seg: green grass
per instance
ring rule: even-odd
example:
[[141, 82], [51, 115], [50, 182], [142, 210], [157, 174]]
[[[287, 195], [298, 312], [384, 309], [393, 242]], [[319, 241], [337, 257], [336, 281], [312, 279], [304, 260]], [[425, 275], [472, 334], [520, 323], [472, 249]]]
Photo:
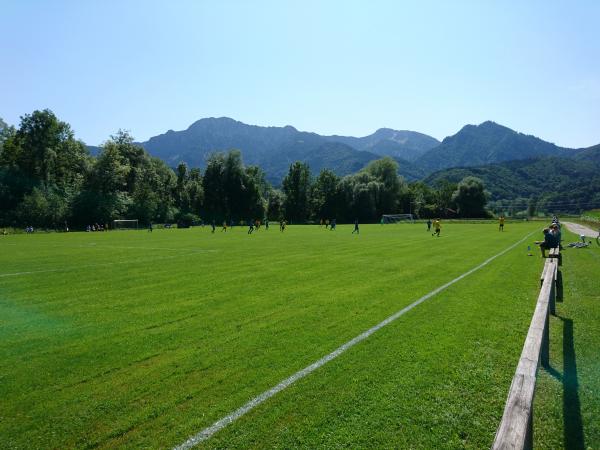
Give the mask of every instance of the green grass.
[[[63, 448], [172, 447], [418, 298], [495, 255], [540, 226], [530, 223], [512, 224], [501, 234], [495, 224], [446, 224], [439, 239], [426, 234], [422, 225], [361, 226], [361, 236], [351, 235], [352, 226], [339, 226], [335, 233], [315, 227], [292, 226], [283, 234], [276, 228], [249, 236], [239, 226], [225, 234], [204, 229], [98, 233], [42, 234], [0, 237], [0, 432], [4, 446], [12, 448]], [[207, 447], [350, 447], [473, 448], [490, 447], [535, 305], [542, 258], [526, 256], [525, 243], [422, 304], [339, 357], [266, 402], [207, 441]], [[586, 399], [594, 405], [584, 415], [585, 433], [598, 440], [592, 421], [598, 417], [599, 398], [593, 391]], [[548, 410], [556, 409], [555, 403], [551, 378], [537, 396]], [[582, 326], [580, 332], [590, 341], [586, 359], [590, 365], [598, 336]], [[598, 265], [599, 251], [588, 251], [589, 259]], [[565, 258], [565, 284], [571, 262], [571, 252]], [[597, 277], [584, 289], [598, 291]], [[543, 442], [553, 449], [554, 438]], [[588, 308], [600, 311], [597, 301]]]
[[595, 210], [590, 210], [583, 213], [582, 215], [585, 216], [592, 217], [598, 219], [600, 219], [600, 209], [593, 209]]

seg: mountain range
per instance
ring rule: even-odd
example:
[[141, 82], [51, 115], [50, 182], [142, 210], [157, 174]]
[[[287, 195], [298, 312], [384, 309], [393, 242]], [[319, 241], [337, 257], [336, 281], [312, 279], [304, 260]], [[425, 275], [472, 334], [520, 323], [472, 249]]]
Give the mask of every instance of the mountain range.
[[170, 130], [163, 134], [151, 138], [145, 142], [140, 143], [149, 153], [162, 159], [173, 166], [182, 161], [193, 167], [204, 167], [208, 156], [215, 151], [224, 151], [234, 149], [241, 149], [245, 164], [259, 165], [266, 173], [271, 182], [278, 184], [287, 172], [290, 164], [298, 160], [309, 163], [312, 171], [318, 173], [321, 169], [330, 168], [340, 175], [344, 175], [358, 171], [370, 161], [385, 156], [392, 156], [398, 160], [401, 174], [410, 180], [421, 178], [424, 174], [412, 161], [440, 143], [435, 138], [416, 132], [381, 129], [369, 136], [359, 138], [347, 136], [324, 136], [314, 133], [299, 131], [292, 126], [278, 127], [264, 127], [245, 124], [229, 118], [209, 118], [199, 120], [183, 131]]
[[382, 128], [365, 137], [339, 136], [326, 136], [298, 130], [292, 126], [268, 127], [244, 124], [228, 117], [200, 119], [181, 132], [171, 130], [140, 143], [151, 155], [161, 158], [174, 168], [182, 160], [192, 167], [205, 167], [208, 156], [213, 152], [240, 149], [246, 164], [258, 165], [266, 172], [268, 181], [277, 186], [286, 174], [290, 164], [298, 160], [308, 163], [314, 175], [326, 167], [341, 176], [358, 171], [371, 161], [388, 155], [399, 163], [399, 174], [411, 181], [423, 179], [431, 184], [443, 177], [456, 181], [466, 175], [475, 175], [483, 178], [487, 185], [494, 185], [494, 198], [506, 198], [527, 195], [535, 195], [548, 187], [547, 183], [537, 178], [544, 171], [550, 171], [563, 181], [572, 177], [580, 177], [580, 184], [590, 180], [600, 171], [600, 145], [582, 149], [563, 148], [533, 136], [520, 133], [491, 121], [465, 126], [455, 134], [440, 141], [428, 135], [412, 131]]

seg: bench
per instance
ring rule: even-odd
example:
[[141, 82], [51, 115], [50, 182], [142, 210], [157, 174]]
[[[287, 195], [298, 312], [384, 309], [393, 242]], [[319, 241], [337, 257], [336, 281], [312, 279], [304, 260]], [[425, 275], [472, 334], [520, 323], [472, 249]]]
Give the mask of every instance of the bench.
[[558, 265], [561, 266], [562, 266], [562, 255], [561, 255], [559, 247], [557, 247], [549, 250], [549, 258], [557, 258], [558, 260]]

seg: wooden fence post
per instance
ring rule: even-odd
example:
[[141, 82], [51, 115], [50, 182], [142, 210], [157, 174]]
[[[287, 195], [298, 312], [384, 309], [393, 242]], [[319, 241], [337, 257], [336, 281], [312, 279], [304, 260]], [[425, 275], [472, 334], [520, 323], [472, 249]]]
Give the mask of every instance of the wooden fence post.
[[556, 316], [556, 300], [558, 277], [557, 278], [558, 271], [558, 267], [555, 262], [554, 265], [554, 273], [551, 292], [550, 291], [549, 302], [550, 314]]
[[541, 346], [541, 364], [545, 367], [549, 367], [549, 315], [547, 312], [544, 323], [544, 327]]

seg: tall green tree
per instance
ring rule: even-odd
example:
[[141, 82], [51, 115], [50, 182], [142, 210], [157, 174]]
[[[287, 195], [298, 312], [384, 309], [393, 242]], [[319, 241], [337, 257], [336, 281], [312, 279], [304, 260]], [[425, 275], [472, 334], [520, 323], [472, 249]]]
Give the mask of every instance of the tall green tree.
[[253, 166], [245, 167], [239, 150], [232, 150], [227, 153], [217, 153], [210, 156], [203, 179], [204, 209], [208, 220], [250, 220], [261, 219], [265, 216], [266, 204], [263, 193], [266, 189], [263, 171]]
[[266, 174], [263, 169], [258, 166], [254, 165], [250, 165], [246, 167], [246, 175], [252, 179], [254, 183], [258, 188], [261, 196], [264, 199], [268, 198], [270, 191], [273, 189], [266, 179]]
[[458, 214], [462, 217], [487, 217], [488, 213], [485, 209], [488, 197], [482, 180], [475, 177], [469, 176], [466, 177], [458, 184], [457, 189], [452, 196], [452, 200], [456, 203], [458, 210]]
[[266, 184], [263, 171], [259, 168], [255, 166], [250, 166], [245, 169], [245, 174], [244, 185], [245, 185], [243, 201], [244, 207], [244, 213], [247, 218], [257, 220], [255, 219], [263, 220], [266, 214], [267, 206], [267, 202], [264, 197], [263, 193], [269, 190], [268, 186]]
[[16, 212], [16, 216], [21, 224], [25, 224], [43, 228], [62, 228], [70, 213], [70, 206], [62, 192], [58, 191], [51, 187], [48, 187], [42, 184], [38, 187], [34, 187], [30, 193], [25, 195]]
[[68, 124], [59, 120], [49, 109], [22, 116], [19, 128], [3, 143], [1, 160], [0, 164], [7, 166], [16, 166], [24, 175], [47, 185], [53, 185], [65, 189], [78, 187], [81, 183], [87, 168], [88, 155], [86, 148], [82, 142], [75, 139], [73, 132]]
[[189, 174], [187, 164], [184, 162], [180, 162], [177, 167], [175, 171], [177, 179], [176, 184], [175, 193], [175, 197], [177, 207], [182, 211], [189, 212], [189, 201], [187, 189], [186, 189], [189, 177]]
[[279, 220], [283, 219], [285, 215], [284, 206], [285, 200], [285, 196], [281, 190], [273, 189], [269, 194], [267, 210], [267, 215], [268, 219], [273, 220]]
[[189, 202], [189, 212], [197, 215], [201, 214], [201, 211], [204, 198], [203, 182], [201, 173], [199, 168], [194, 168], [189, 171], [188, 179], [186, 185], [186, 197]]
[[18, 129], [2, 125], [0, 132], [0, 204], [1, 208], [0, 219], [5, 223], [15, 223], [24, 221], [27, 215], [34, 212], [27, 210], [36, 206], [43, 209], [45, 204], [54, 209], [51, 215], [41, 211], [36, 220], [46, 217], [45, 226], [51, 226], [58, 221], [64, 221], [69, 216], [73, 200], [79, 192], [89, 168], [91, 160], [83, 143], [75, 139], [73, 132], [68, 124], [59, 120], [50, 110], [42, 110], [23, 116]]
[[537, 211], [537, 199], [535, 196], [531, 196], [528, 202], [527, 213], [528, 217], [533, 217], [536, 215]]
[[113, 219], [124, 218], [132, 202], [130, 194], [127, 190], [127, 180], [132, 169], [126, 158], [122, 156], [117, 144], [112, 141], [107, 141], [103, 147], [101, 152], [92, 167], [90, 171], [82, 191], [75, 201], [74, 223], [81, 225], [97, 222], [102, 223], [110, 223]]
[[436, 209], [437, 211], [435, 215], [438, 217], [450, 217], [456, 214], [457, 206], [454, 199], [454, 193], [456, 192], [458, 185], [457, 183], [453, 183], [447, 180], [440, 180], [436, 185], [435, 194], [436, 192]]
[[309, 218], [309, 198], [311, 186], [311, 179], [309, 165], [298, 161], [290, 165], [289, 171], [282, 183], [282, 189], [285, 195], [285, 199], [284, 208], [286, 217], [293, 222], [303, 222]]
[[338, 204], [340, 201], [340, 196], [339, 187], [340, 179], [332, 170], [325, 169], [320, 172], [313, 185], [311, 195], [311, 204], [312, 216], [317, 220], [337, 217], [339, 208]]
[[151, 157], [140, 169], [140, 177], [137, 181], [132, 195], [133, 201], [130, 215], [146, 223], [157, 221], [160, 222], [171, 222], [175, 219], [176, 210], [174, 206], [175, 202], [176, 176], [174, 172], [160, 159]]
[[343, 178], [340, 183], [340, 200], [339, 209], [341, 212], [339, 219], [343, 221], [352, 221], [356, 219], [362, 222], [371, 222], [375, 221], [378, 214], [378, 204], [381, 193], [384, 188], [383, 183], [367, 171], [362, 171], [353, 175], [349, 175]]
[[386, 157], [378, 160], [371, 161], [364, 170], [380, 183], [381, 185], [376, 196], [376, 211], [375, 215], [379, 216], [386, 213], [393, 213], [397, 211], [399, 200], [399, 196], [403, 187], [407, 186], [402, 177], [398, 176], [398, 163], [390, 157]]
[[2, 150], [3, 144], [6, 140], [10, 138], [14, 135], [15, 131], [14, 127], [9, 126], [1, 117], [0, 119], [0, 155], [2, 154]]
[[436, 200], [437, 198], [436, 191], [424, 183], [420, 181], [411, 184], [409, 188], [412, 193], [412, 213], [418, 217], [427, 218], [432, 218], [438, 215], [438, 211], [436, 205]]
[[225, 155], [222, 153], [214, 153], [209, 157], [203, 178], [204, 202], [203, 208], [207, 219], [212, 220], [220, 221], [225, 218], [227, 211], [227, 206], [224, 204], [225, 194], [223, 183], [223, 176], [225, 168]]
[[202, 176], [200, 170], [196, 168], [189, 170], [185, 162], [180, 162], [175, 170], [176, 176], [175, 199], [175, 205], [179, 213], [187, 215], [191, 214], [197, 218], [201, 213], [204, 192], [202, 184]]
[[240, 150], [231, 150], [225, 156], [222, 178], [225, 208], [225, 212], [228, 217], [238, 220], [250, 214], [248, 202], [248, 178], [246, 174], [241, 155]]

